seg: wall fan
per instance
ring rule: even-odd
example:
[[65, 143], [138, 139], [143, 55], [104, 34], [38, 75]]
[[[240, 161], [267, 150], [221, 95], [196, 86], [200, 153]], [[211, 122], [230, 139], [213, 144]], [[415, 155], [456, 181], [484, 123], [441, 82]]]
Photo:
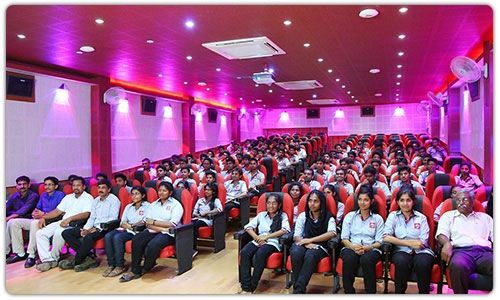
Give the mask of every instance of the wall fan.
[[422, 100], [418, 105], [417, 110], [422, 113], [426, 113], [430, 111], [432, 108], [432, 103], [428, 100]]
[[110, 105], [114, 105], [118, 104], [120, 99], [125, 99], [126, 97], [126, 90], [120, 87], [112, 87], [105, 91], [103, 98], [103, 102], [108, 104]]
[[196, 113], [201, 113], [201, 115], [205, 115], [207, 111], [207, 107], [205, 105], [198, 103], [194, 103], [190, 111], [191, 115], [196, 115]]
[[467, 83], [471, 83], [476, 81], [480, 79], [482, 72], [481, 67], [472, 59], [468, 57], [464, 56], [458, 56], [453, 58], [450, 65], [451, 70], [454, 75], [460, 80]]

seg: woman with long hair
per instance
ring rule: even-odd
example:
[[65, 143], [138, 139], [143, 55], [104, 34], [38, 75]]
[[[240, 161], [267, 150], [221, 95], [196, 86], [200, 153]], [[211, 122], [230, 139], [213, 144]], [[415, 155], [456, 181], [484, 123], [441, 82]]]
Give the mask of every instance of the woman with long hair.
[[393, 244], [395, 247], [393, 251], [392, 260], [395, 266], [395, 294], [404, 294], [407, 288], [407, 281], [412, 269], [416, 272], [418, 288], [420, 294], [428, 294], [430, 290], [431, 273], [434, 259], [434, 253], [429, 247], [428, 241], [429, 237], [429, 225], [425, 215], [413, 209], [417, 202], [415, 194], [412, 188], [400, 188], [396, 196], [396, 199], [399, 209], [390, 213], [385, 224], [383, 241]]
[[343, 285], [346, 294], [356, 293], [353, 285], [359, 266], [361, 265], [364, 281], [365, 291], [368, 295], [376, 293], [376, 275], [375, 268], [376, 264], [381, 258], [381, 253], [380, 248], [383, 236], [384, 223], [383, 219], [377, 212], [377, 202], [375, 201], [373, 189], [369, 184], [364, 184], [359, 188], [358, 197], [358, 203], [359, 209], [350, 212], [345, 216], [342, 227], [341, 238], [343, 247], [340, 254], [343, 261], [342, 273]]
[[[282, 209], [282, 198], [272, 192], [266, 195], [266, 211], [261, 212], [246, 225], [244, 227], [245, 231], [252, 237], [253, 241], [245, 245], [240, 252], [239, 278], [242, 290], [242, 294], [252, 293], [256, 290], [266, 264], [267, 259], [272, 253], [281, 251], [281, 246], [278, 240], [280, 236], [290, 231], [290, 227], [287, 214]], [[253, 260], [253, 274], [251, 274], [251, 268]]]
[[292, 265], [293, 294], [302, 294], [306, 292], [306, 288], [320, 260], [328, 255], [327, 246], [327, 242], [336, 235], [336, 226], [334, 218], [327, 209], [326, 204], [326, 197], [322, 191], [314, 190], [307, 195], [307, 204], [304, 212], [299, 215], [295, 224], [294, 239], [290, 252]]

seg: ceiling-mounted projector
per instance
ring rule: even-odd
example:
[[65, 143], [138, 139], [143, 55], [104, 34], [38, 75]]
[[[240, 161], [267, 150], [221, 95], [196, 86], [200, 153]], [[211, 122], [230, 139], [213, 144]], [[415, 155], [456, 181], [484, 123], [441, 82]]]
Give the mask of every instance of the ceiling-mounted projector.
[[265, 84], [270, 85], [275, 82], [274, 77], [273, 79], [273, 74], [269, 72], [262, 72], [258, 73], [254, 73], [252, 77], [253, 81], [258, 84]]

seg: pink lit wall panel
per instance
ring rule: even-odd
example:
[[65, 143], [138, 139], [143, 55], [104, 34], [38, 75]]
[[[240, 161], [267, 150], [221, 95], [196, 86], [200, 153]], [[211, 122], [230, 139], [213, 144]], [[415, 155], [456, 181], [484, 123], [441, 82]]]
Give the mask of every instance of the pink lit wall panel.
[[[469, 93], [462, 86], [461, 93], [460, 110], [461, 114], [460, 125], [460, 151], [482, 168], [484, 168], [484, 102], [483, 89], [481, 88], [480, 99], [476, 101], [472, 102]], [[481, 78], [481, 87], [483, 86], [483, 81]]]
[[[69, 174], [77, 174], [83, 176], [91, 176], [90, 101], [90, 85], [86, 84], [38, 74], [33, 74], [35, 78], [35, 89], [36, 101], [32, 103], [15, 101], [5, 101], [5, 178], [7, 186], [14, 185], [17, 177], [25, 174], [35, 182], [41, 182], [47, 176], [52, 175], [65, 180]], [[69, 97], [63, 101], [57, 97], [56, 89], [63, 83], [67, 86]]]
[[231, 117], [230, 113], [219, 110], [218, 111], [217, 119], [216, 123], [209, 123], [207, 114], [201, 116], [201, 120], [195, 120], [195, 151], [201, 151], [207, 149], [212, 148], [219, 145], [225, 145], [231, 143]]
[[[157, 98], [156, 116], [144, 115], [141, 114], [140, 100], [140, 95], [133, 93], [127, 93], [127, 105], [121, 103], [111, 107], [111, 128], [112, 168], [114, 172], [140, 165], [142, 159], [147, 157], [154, 161], [176, 154], [181, 153], [182, 139], [181, 104], [167, 99]], [[169, 104], [172, 108], [172, 114], [169, 113], [165, 114], [164, 110]]]

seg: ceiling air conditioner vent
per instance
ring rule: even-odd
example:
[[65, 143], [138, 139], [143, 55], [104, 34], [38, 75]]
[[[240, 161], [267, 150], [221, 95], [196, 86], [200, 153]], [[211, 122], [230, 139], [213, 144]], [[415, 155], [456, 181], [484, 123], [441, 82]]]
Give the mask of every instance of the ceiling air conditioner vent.
[[244, 59], [264, 57], [269, 57], [275, 55], [281, 55], [287, 53], [268, 38], [264, 36], [265, 37], [260, 37], [240, 39], [216, 42], [208, 43], [204, 43], [201, 45], [230, 60], [237, 59]]
[[314, 105], [329, 105], [340, 104], [340, 101], [337, 99], [313, 99], [309, 100], [305, 100], [308, 102]]
[[275, 84], [286, 90], [303, 90], [314, 89], [324, 87], [316, 80], [304, 80], [300, 81], [296, 81], [280, 82], [276, 82]]

